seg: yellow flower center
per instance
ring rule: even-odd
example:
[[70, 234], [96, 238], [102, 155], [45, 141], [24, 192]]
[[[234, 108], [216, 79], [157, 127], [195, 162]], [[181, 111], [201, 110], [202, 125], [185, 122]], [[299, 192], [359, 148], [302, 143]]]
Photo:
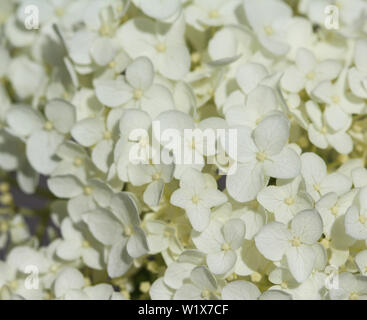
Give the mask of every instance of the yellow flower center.
[[200, 197], [198, 195], [194, 195], [192, 198], [192, 202], [195, 204], [198, 204], [199, 200], [200, 202]]
[[320, 131], [322, 134], [326, 134], [328, 131], [326, 126], [323, 126]]
[[133, 228], [132, 230], [131, 226], [127, 226], [124, 228], [124, 232], [125, 236], [129, 237], [130, 236], [133, 234]]
[[203, 299], [206, 299], [210, 297], [210, 291], [206, 289], [202, 291], [201, 296]]
[[281, 288], [286, 289], [288, 288], [288, 284], [284, 281], [282, 281], [281, 285], [280, 283]]
[[301, 245], [301, 241], [300, 241], [299, 237], [294, 237], [292, 240], [292, 246], [297, 247], [299, 247]]
[[112, 132], [110, 131], [105, 131], [104, 134], [104, 139], [106, 140], [110, 140], [112, 137]]
[[162, 52], [161, 53], [166, 51], [166, 45], [163, 43], [159, 43], [156, 45], [156, 49], [158, 52]]
[[76, 157], [74, 160], [73, 164], [75, 165], [73, 166], [79, 167], [83, 164], [83, 160], [79, 157]]
[[258, 152], [256, 155], [256, 159], [260, 162], [264, 162], [267, 158], [267, 155], [263, 152]]
[[271, 36], [274, 32], [273, 28], [270, 26], [266, 26], [264, 29], [266, 34], [269, 36]]
[[90, 248], [91, 245], [90, 244], [87, 240], [84, 240], [82, 243], [82, 247], [85, 248]]
[[229, 251], [231, 248], [231, 246], [226, 242], [222, 244], [221, 249], [224, 251]]
[[53, 127], [53, 123], [50, 121], [46, 121], [44, 125], [44, 129], [48, 131], [52, 130], [54, 126]]
[[143, 96], [143, 91], [140, 89], [135, 89], [133, 94], [134, 98], [134, 99], [138, 100], [142, 98]]
[[332, 102], [336, 104], [339, 104], [340, 102], [340, 97], [336, 95], [335, 95], [331, 97]]
[[359, 221], [361, 224], [365, 224], [367, 220], [367, 218], [365, 216], [361, 215], [359, 217]]
[[219, 11], [217, 10], [212, 10], [209, 12], [209, 16], [211, 19], [215, 19], [219, 17]]
[[315, 73], [313, 72], [309, 72], [306, 76], [307, 79], [309, 80], [313, 80], [315, 77]]
[[320, 185], [319, 184], [315, 184], [313, 187], [315, 191], [320, 192]]
[[339, 208], [337, 205], [335, 205], [330, 209], [332, 214], [335, 216], [339, 215], [338, 214]]
[[295, 201], [293, 197], [289, 197], [284, 200], [285, 204], [289, 205], [289, 206], [294, 204]]
[[87, 195], [91, 195], [93, 191], [94, 190], [90, 187], [88, 186], [84, 188], [84, 194]]

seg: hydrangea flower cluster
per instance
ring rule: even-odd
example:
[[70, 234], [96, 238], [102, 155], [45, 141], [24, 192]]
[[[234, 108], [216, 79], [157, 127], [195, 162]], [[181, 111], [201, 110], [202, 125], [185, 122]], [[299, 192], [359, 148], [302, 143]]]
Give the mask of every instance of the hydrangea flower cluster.
[[[0, 2], [0, 299], [287, 299], [367, 299], [367, 0], [355, 0], [16, 0]], [[214, 137], [214, 149], [204, 147], [199, 135], [187, 137], [187, 129], [222, 131], [224, 135]], [[160, 133], [172, 129], [179, 132], [181, 149], [167, 151], [167, 144], [159, 140]], [[34, 208], [16, 200], [20, 192], [34, 199], [42, 199], [43, 206]], [[147, 162], [136, 163], [130, 158], [132, 151], [145, 155]], [[187, 154], [195, 156], [196, 162], [187, 161]], [[335, 22], [328, 14], [337, 13]], [[158, 122], [160, 132], [153, 129]]]

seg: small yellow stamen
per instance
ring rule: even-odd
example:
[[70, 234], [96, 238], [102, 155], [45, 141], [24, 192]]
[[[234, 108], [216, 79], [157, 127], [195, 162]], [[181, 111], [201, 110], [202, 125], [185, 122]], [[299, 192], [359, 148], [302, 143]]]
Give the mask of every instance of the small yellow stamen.
[[361, 215], [359, 217], [359, 221], [361, 224], [365, 224], [367, 220], [367, 218], [365, 216]]
[[133, 234], [133, 230], [132, 229], [130, 226], [126, 226], [124, 229], [124, 232], [125, 236], [129, 237], [130, 236]]
[[306, 78], [309, 80], [314, 80], [315, 77], [315, 73], [313, 72], [309, 72], [308, 74], [307, 72]]
[[274, 32], [273, 28], [270, 26], [266, 26], [264, 29], [266, 34], [269, 36], [271, 36]]
[[204, 299], [208, 299], [210, 296], [210, 291], [208, 290], [203, 290], [201, 294], [201, 297]]
[[261, 162], [263, 162], [267, 159], [267, 155], [263, 152], [258, 152], [256, 155], [256, 159]]
[[285, 204], [289, 205], [287, 206], [293, 205], [295, 201], [293, 197], [289, 197], [284, 200]]
[[287, 289], [288, 288], [288, 284], [284, 281], [282, 281], [282, 283], [280, 285], [282, 289]]
[[333, 215], [336, 216], [338, 215], [339, 207], [336, 205], [334, 205], [330, 210]]
[[335, 104], [339, 104], [340, 102], [340, 97], [336, 95], [335, 95], [331, 97], [332, 102]]
[[320, 131], [322, 134], [326, 134], [328, 131], [326, 126], [323, 126]]
[[4, 183], [0, 183], [0, 192], [5, 193], [9, 191], [10, 189], [10, 184], [6, 182], [2, 182]]
[[162, 52], [161, 53], [166, 51], [166, 45], [163, 43], [159, 43], [156, 45], [156, 49], [158, 52]]
[[313, 187], [315, 191], [320, 192], [320, 188], [321, 188], [319, 184], [315, 184]]
[[112, 132], [110, 131], [105, 131], [104, 134], [104, 139], [106, 140], [110, 140], [112, 137]]
[[74, 166], [76, 167], [80, 167], [83, 163], [83, 159], [79, 158], [81, 157], [76, 157], [73, 162]]
[[292, 246], [297, 247], [299, 247], [301, 245], [301, 241], [298, 237], [294, 237], [292, 240]]
[[226, 242], [222, 244], [221, 249], [224, 251], [229, 251], [231, 248], [231, 246]]
[[194, 195], [192, 198], [192, 202], [195, 204], [198, 204], [199, 200], [200, 202], [200, 197], [198, 195]]
[[133, 93], [134, 99], [138, 100], [142, 98], [144, 93], [143, 92], [141, 89], [135, 89]]
[[91, 195], [93, 191], [94, 190], [90, 187], [88, 186], [84, 188], [84, 194], [87, 195]]
[[215, 19], [219, 17], [219, 15], [220, 15], [218, 10], [212, 10], [209, 12], [209, 16], [211, 19]]
[[90, 243], [86, 240], [85, 239], [82, 243], [82, 247], [85, 248], [90, 248], [91, 247]]
[[53, 123], [50, 121], [46, 121], [44, 125], [44, 129], [48, 131], [52, 130], [54, 126], [53, 127]]

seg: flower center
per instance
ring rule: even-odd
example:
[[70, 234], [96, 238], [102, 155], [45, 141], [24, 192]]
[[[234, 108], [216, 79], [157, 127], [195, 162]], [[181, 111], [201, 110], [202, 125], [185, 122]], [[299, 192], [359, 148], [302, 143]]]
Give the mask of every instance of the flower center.
[[299, 247], [301, 245], [301, 241], [300, 241], [299, 237], [294, 237], [292, 240], [292, 246], [297, 247]]
[[135, 89], [133, 94], [134, 98], [134, 99], [139, 100], [141, 99], [143, 95], [143, 91], [140, 89]]
[[79, 157], [76, 157], [74, 160], [73, 164], [75, 165], [73, 166], [79, 167], [83, 164], [83, 160]]
[[224, 251], [229, 251], [231, 248], [231, 246], [226, 242], [222, 244], [221, 249]]
[[133, 234], [133, 230], [132, 230], [131, 226], [127, 226], [124, 228], [124, 232], [125, 236], [129, 237]]
[[337, 95], [333, 95], [331, 98], [332, 102], [336, 104], [339, 104], [340, 102], [340, 97]]
[[202, 298], [206, 299], [210, 297], [210, 291], [206, 289], [202, 291], [201, 296]]
[[281, 285], [280, 283], [281, 288], [286, 289], [288, 288], [288, 284], [284, 281], [282, 281]]
[[327, 127], [325, 126], [323, 126], [320, 131], [322, 134], [326, 134], [328, 131], [327, 132]]
[[158, 43], [156, 46], [156, 50], [159, 52], [165, 52], [166, 50], [166, 45], [163, 43]]
[[265, 26], [264, 31], [265, 29], [265, 33], [269, 36], [271, 36], [274, 32], [273, 28], [270, 26]]
[[91, 187], [87, 186], [84, 188], [84, 194], [87, 195], [91, 195], [93, 191], [93, 189]]
[[320, 192], [320, 185], [318, 184], [314, 184], [313, 188], [314, 188], [315, 191]]
[[367, 218], [365, 216], [361, 215], [359, 217], [359, 221], [361, 224], [365, 224], [367, 220]]
[[105, 131], [104, 134], [104, 139], [106, 140], [110, 140], [112, 137], [112, 132], [110, 131]]
[[309, 72], [308, 74], [307, 72], [306, 78], [309, 80], [314, 80], [315, 77], [315, 73], [313, 72]]
[[85, 248], [90, 248], [91, 247], [90, 243], [86, 240], [85, 239], [82, 243], [82, 247]]
[[260, 162], [264, 162], [267, 158], [267, 155], [263, 152], [258, 152], [256, 155], [256, 159]]
[[48, 131], [52, 130], [53, 128], [53, 123], [50, 121], [46, 121], [44, 125], [44, 129]]
[[212, 10], [209, 12], [209, 16], [211, 19], [215, 19], [219, 17], [219, 11], [217, 10]]
[[194, 204], [198, 204], [200, 200], [200, 197], [197, 195], [195, 195], [192, 197], [192, 201]]
[[293, 204], [294, 204], [295, 201], [293, 197], [289, 197], [284, 200], [285, 204], [289, 205], [289, 206]]
[[152, 175], [152, 180], [159, 180], [161, 177], [161, 173], [159, 172], [157, 172]]
[[331, 209], [331, 213], [335, 216], [339, 215], [338, 214], [339, 207], [336, 205], [334, 205]]

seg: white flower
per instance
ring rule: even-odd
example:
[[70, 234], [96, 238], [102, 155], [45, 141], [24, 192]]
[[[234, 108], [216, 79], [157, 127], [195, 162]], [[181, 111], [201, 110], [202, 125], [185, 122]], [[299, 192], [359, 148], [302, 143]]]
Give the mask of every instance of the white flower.
[[100, 102], [110, 107], [124, 106], [126, 108], [138, 108], [149, 113], [153, 119], [161, 113], [174, 108], [173, 98], [171, 92], [165, 87], [159, 84], [154, 84], [154, 77], [155, 75], [152, 63], [147, 57], [138, 57], [126, 68], [126, 79], [122, 78], [118, 78], [115, 80], [96, 80], [95, 82], [96, 94]]
[[302, 166], [301, 173], [306, 185], [306, 189], [308, 193], [315, 201], [319, 200], [321, 196], [326, 194], [330, 192], [334, 192], [338, 195], [342, 195], [350, 190], [352, 183], [350, 179], [346, 176], [338, 172], [334, 172], [328, 175], [326, 166], [324, 161], [319, 156], [314, 153], [305, 153], [301, 155]]
[[329, 295], [332, 300], [357, 300], [361, 299], [362, 300], [366, 300], [367, 296], [367, 277], [356, 275], [347, 272], [343, 272], [345, 273], [340, 274], [338, 279], [339, 285], [339, 289], [332, 289], [329, 291]]
[[209, 224], [210, 220], [211, 208], [218, 206], [226, 202], [227, 198], [224, 194], [215, 188], [206, 185], [204, 177], [202, 173], [194, 169], [188, 168], [181, 177], [180, 182], [180, 188], [173, 193], [170, 200], [172, 204], [181, 208], [184, 209], [194, 229], [198, 231], [203, 231]]
[[207, 254], [206, 260], [210, 271], [216, 274], [221, 274], [219, 275], [227, 274], [235, 265], [237, 258], [236, 250], [241, 247], [245, 236], [245, 225], [241, 219], [230, 219], [224, 224], [217, 222], [219, 221], [212, 220], [207, 228], [200, 234], [193, 235], [193, 242], [199, 250]]
[[140, 226], [139, 212], [134, 201], [130, 195], [126, 193], [119, 193], [112, 198], [110, 206], [111, 210], [99, 208], [84, 214], [83, 218], [95, 238], [106, 246], [111, 246], [108, 258], [107, 267], [108, 273], [110, 277], [118, 277], [125, 273], [131, 265], [134, 259], [142, 256], [148, 252], [148, 247], [146, 237], [144, 232]]
[[103, 265], [102, 262], [102, 252], [103, 246], [93, 239], [91, 235], [85, 227], [85, 226], [79, 230], [74, 226], [70, 218], [65, 218], [61, 225], [61, 232], [63, 240], [57, 245], [56, 253], [58, 257], [67, 261], [71, 261], [76, 260], [80, 258], [85, 264], [91, 268], [101, 270]]
[[349, 154], [353, 149], [353, 141], [349, 134], [346, 132], [349, 128], [350, 124], [349, 120], [346, 124], [345, 127], [335, 130], [329, 125], [326, 119], [327, 114], [321, 112], [319, 106], [313, 101], [311, 100], [306, 103], [306, 111], [308, 115], [312, 122], [308, 125], [308, 135], [311, 142], [316, 146], [322, 149], [326, 149], [329, 145], [339, 152], [343, 154]]
[[339, 74], [342, 68], [342, 64], [336, 60], [326, 60], [318, 62], [314, 54], [309, 50], [301, 47], [297, 52], [295, 64], [287, 68], [281, 80], [281, 84], [284, 89], [291, 92], [296, 93], [300, 92], [304, 87], [309, 95], [319, 83], [326, 80], [334, 80]]
[[316, 253], [312, 247], [318, 240], [321, 236], [323, 227], [321, 218], [317, 211], [311, 210], [304, 210], [297, 214], [290, 223], [290, 227], [278, 222], [271, 222], [263, 227], [255, 238], [256, 245], [262, 254], [268, 259], [274, 261], [280, 261], [285, 255], [290, 272], [299, 283], [305, 281], [311, 273], [315, 265], [316, 257]]
[[182, 17], [178, 18], [172, 25], [167, 26], [159, 22], [155, 22], [146, 18], [141, 17], [129, 21], [120, 27], [118, 31], [117, 37], [121, 42], [127, 52], [132, 58], [136, 58], [140, 56], [146, 56], [150, 58], [158, 72], [169, 79], [176, 80], [182, 79], [189, 71], [190, 67], [190, 56], [184, 41], [184, 37], [185, 25]]
[[229, 283], [223, 288], [222, 293], [222, 299], [225, 300], [256, 300], [260, 297], [261, 293], [259, 289], [252, 283], [247, 281], [239, 280], [238, 281], [234, 281]]
[[75, 121], [75, 107], [66, 101], [58, 99], [49, 101], [45, 108], [45, 118], [38, 111], [26, 106], [19, 106], [12, 108], [8, 114], [7, 121], [11, 128], [17, 135], [27, 137], [26, 148], [27, 158], [34, 169], [43, 174], [49, 174], [55, 169], [57, 162], [53, 157], [58, 147], [64, 139], [64, 135], [69, 133]]
[[192, 270], [188, 283], [184, 283], [176, 292], [174, 296], [175, 300], [218, 300], [218, 285], [216, 280], [207, 268], [203, 266], [199, 266]]
[[345, 225], [346, 233], [350, 236], [358, 240], [363, 240], [367, 239], [367, 187], [365, 187], [360, 190], [356, 200], [356, 203], [351, 206], [347, 211], [345, 215]]
[[306, 209], [310, 209], [312, 206], [311, 202], [306, 193], [299, 190], [300, 189], [301, 177], [296, 177], [293, 181], [283, 185], [275, 186], [268, 186], [259, 192], [257, 199], [261, 205], [265, 207], [269, 211], [274, 213], [275, 219], [277, 221], [286, 224], [294, 217], [296, 213]]
[[206, 26], [219, 26], [237, 22], [237, 19], [235, 13], [236, 8], [242, 3], [238, 0], [194, 0], [191, 4], [187, 6], [185, 10], [186, 20], [188, 24], [193, 26], [200, 31], [204, 30]]
[[322, 82], [316, 86], [312, 93], [312, 95], [327, 105], [325, 112], [325, 118], [327, 123], [333, 130], [338, 131], [350, 126], [351, 122], [350, 114], [357, 113], [361, 113], [365, 106], [359, 99], [346, 92], [346, 69], [344, 69], [338, 79], [334, 84], [328, 80]]
[[367, 97], [367, 65], [365, 59], [367, 52], [367, 40], [359, 40], [355, 46], [355, 50], [354, 59], [355, 67], [353, 67], [349, 70], [348, 75], [349, 84], [352, 91], [358, 97], [366, 99]]
[[261, 45], [272, 54], [279, 56], [285, 55], [289, 49], [289, 45], [284, 40], [287, 28], [292, 17], [292, 10], [286, 3], [276, 0], [244, 0], [244, 7], [247, 19], [250, 25], [253, 29]]
[[230, 195], [236, 200], [240, 202], [246, 202], [255, 199], [259, 191], [266, 186], [269, 177], [286, 179], [296, 177], [300, 170], [300, 159], [296, 152], [291, 148], [286, 145], [289, 137], [289, 121], [281, 114], [275, 114], [267, 117], [259, 123], [253, 133], [250, 128], [243, 126], [236, 127], [238, 134], [237, 159], [234, 159], [239, 162], [238, 167], [235, 173], [227, 177], [227, 188]]

